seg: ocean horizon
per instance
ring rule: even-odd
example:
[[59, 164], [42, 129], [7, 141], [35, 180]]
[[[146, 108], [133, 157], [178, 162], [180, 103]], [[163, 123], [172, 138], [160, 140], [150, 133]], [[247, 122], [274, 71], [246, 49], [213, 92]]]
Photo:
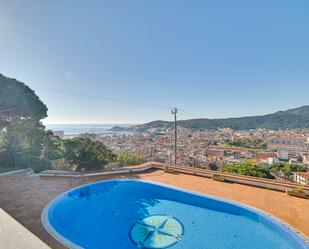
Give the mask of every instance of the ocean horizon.
[[110, 124], [44, 124], [47, 130], [58, 131], [63, 131], [65, 136], [66, 135], [76, 135], [86, 133], [107, 134], [124, 134], [127, 132], [119, 131], [110, 131], [111, 128], [115, 126], [123, 127], [124, 128], [129, 127], [134, 125], [136, 124], [126, 124], [116, 123], [112, 123]]

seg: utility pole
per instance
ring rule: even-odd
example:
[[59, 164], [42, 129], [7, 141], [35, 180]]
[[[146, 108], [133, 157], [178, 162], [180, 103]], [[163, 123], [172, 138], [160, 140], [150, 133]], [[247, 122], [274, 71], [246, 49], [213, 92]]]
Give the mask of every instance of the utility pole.
[[152, 144], [150, 151], [150, 162], [154, 161], [153, 160], [153, 157], [154, 147]]
[[173, 108], [171, 112], [172, 114], [173, 116], [174, 114], [174, 133], [175, 131], [174, 138], [174, 162], [176, 166], [177, 162], [177, 114], [178, 110], [177, 108]]

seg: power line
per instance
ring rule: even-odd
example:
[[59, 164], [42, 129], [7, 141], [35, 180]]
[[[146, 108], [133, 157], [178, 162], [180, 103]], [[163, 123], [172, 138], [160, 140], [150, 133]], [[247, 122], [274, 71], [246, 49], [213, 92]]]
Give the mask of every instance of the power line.
[[[123, 103], [128, 104], [132, 104], [142, 106], [147, 106], [157, 108], [166, 109], [171, 111], [176, 107], [171, 106], [154, 104], [150, 103], [143, 102], [137, 101], [128, 100], [113, 98], [100, 95], [92, 94], [88, 94], [72, 91], [63, 91], [40, 89], [36, 89], [39, 91], [58, 94], [64, 95], [68, 95], [81, 97], [90, 99], [94, 99], [95, 98], [101, 100], [113, 102]], [[185, 110], [181, 109], [178, 108], [178, 111], [191, 115], [196, 116], [198, 116], [194, 114]]]
[[174, 162], [176, 166], [177, 164], [177, 114], [178, 110], [179, 109], [175, 108], [170, 112], [174, 115]]
[[[166, 109], [171, 111], [176, 108], [172, 106], [154, 104], [150, 103], [128, 100], [113, 98], [100, 95], [88, 94], [78, 92], [70, 91], [61, 91], [53, 90], [41, 89], [37, 89], [37, 91], [40, 91], [45, 92], [58, 94], [65, 95], [77, 96], [90, 99], [96, 98], [97, 99], [106, 101], [122, 103], [128, 104], [132, 104], [142, 106], [148, 106], [156, 108]], [[20, 106], [16, 106], [11, 108], [0, 110], [0, 114], [3, 113], [12, 111], [20, 108]], [[181, 112], [194, 116], [198, 116], [197, 115], [191, 112], [187, 111], [183, 109], [177, 108], [178, 111]]]
[[65, 95], [77, 96], [87, 98], [93, 99], [94, 98], [107, 101], [116, 102], [122, 103], [139, 105], [144, 106], [150, 106], [159, 108], [172, 109], [173, 109], [173, 107], [164, 105], [161, 105], [148, 103], [136, 101], [128, 100], [113, 98], [100, 95], [91, 94], [87, 94], [71, 91], [63, 91], [39, 89], [36, 90], [40, 91]]
[[188, 114], [194, 116], [199, 116], [191, 112], [189, 112], [185, 110], [177, 108], [178, 111]]

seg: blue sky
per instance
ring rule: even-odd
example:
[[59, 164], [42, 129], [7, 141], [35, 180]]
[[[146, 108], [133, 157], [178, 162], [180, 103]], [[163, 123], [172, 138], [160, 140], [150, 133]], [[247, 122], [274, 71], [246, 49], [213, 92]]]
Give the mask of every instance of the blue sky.
[[0, 0], [0, 72], [25, 82], [36, 91], [49, 108], [47, 123], [138, 123], [159, 119], [172, 120], [169, 109], [148, 105], [140, 105], [129, 102], [134, 101], [156, 105], [179, 107], [191, 113], [179, 113], [179, 119], [204, 117], [215, 118], [263, 114], [308, 104], [309, 82], [309, 0], [303, 0], [232, 0], [196, 0], [192, 1], [170, 0], [113, 0], [107, 1], [55, 0], [51, 1], [31, 0]]

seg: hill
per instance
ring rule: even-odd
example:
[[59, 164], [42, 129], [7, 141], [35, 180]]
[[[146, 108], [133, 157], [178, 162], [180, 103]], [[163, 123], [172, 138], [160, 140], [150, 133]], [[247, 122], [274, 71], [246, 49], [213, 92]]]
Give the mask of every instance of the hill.
[[[238, 130], [242, 130], [262, 128], [266, 128], [276, 130], [280, 129], [299, 128], [309, 128], [309, 105], [297, 108], [284, 111], [279, 111], [271, 114], [258, 116], [254, 116], [234, 118], [214, 119], [205, 119], [207, 118], [185, 120], [181, 120], [177, 123], [183, 127], [192, 129], [197, 130], [209, 129], [228, 128], [232, 128]], [[173, 122], [167, 121], [157, 120], [159, 121], [154, 121], [144, 124], [132, 127], [133, 130], [138, 131], [144, 131], [151, 128], [165, 128], [173, 126]]]
[[126, 127], [114, 126], [112, 128], [108, 129], [108, 131], [117, 132], [125, 131], [129, 128]]

